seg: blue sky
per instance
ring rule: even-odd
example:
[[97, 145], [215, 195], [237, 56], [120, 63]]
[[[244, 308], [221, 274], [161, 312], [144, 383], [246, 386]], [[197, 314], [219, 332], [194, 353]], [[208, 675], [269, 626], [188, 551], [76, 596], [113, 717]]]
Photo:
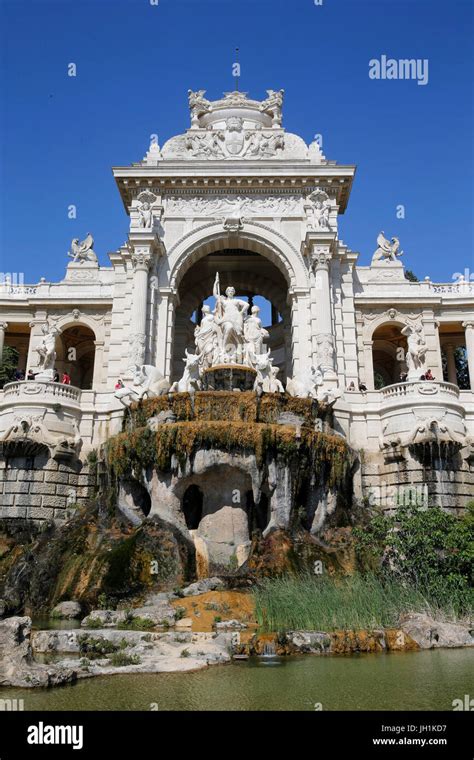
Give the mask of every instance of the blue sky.
[[[110, 168], [143, 159], [152, 133], [158, 133], [160, 144], [189, 127], [187, 88], [205, 88], [211, 100], [234, 87], [231, 71], [236, 46], [241, 47], [241, 88], [255, 98], [264, 98], [266, 88], [285, 89], [284, 126], [310, 142], [316, 133], [322, 133], [326, 158], [358, 166], [349, 206], [339, 225], [343, 242], [360, 252], [359, 264], [368, 264], [381, 228], [389, 236], [398, 235], [405, 253], [404, 263], [421, 277], [447, 282], [466, 269], [473, 273], [473, 8], [473, 0], [324, 0], [320, 7], [311, 0], [163, 0], [152, 6], [149, 0], [59, 0], [50, 3], [39, 0], [0, 0], [1, 37], [0, 271], [24, 272], [25, 282], [36, 282], [41, 275], [52, 281], [63, 278], [71, 239], [92, 232], [101, 263], [108, 263], [107, 252], [115, 250], [127, 239], [128, 222]], [[384, 55], [395, 58], [417, 58], [429, 60], [429, 82], [423, 87], [415, 81], [373, 80], [368, 77], [369, 60]], [[66, 76], [69, 62], [77, 64], [77, 78]], [[68, 205], [77, 205], [77, 220], [68, 220]], [[396, 219], [396, 206], [405, 205], [405, 219]]]

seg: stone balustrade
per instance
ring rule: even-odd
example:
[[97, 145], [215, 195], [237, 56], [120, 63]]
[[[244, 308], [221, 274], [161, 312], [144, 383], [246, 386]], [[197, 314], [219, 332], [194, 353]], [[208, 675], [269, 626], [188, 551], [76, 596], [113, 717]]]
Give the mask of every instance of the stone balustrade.
[[80, 406], [81, 396], [81, 390], [74, 386], [53, 382], [37, 381], [33, 380], [31, 381], [17, 381], [9, 383], [4, 386], [4, 399], [8, 404], [12, 404], [18, 401], [25, 401], [34, 399], [35, 403], [42, 402], [48, 405], [58, 403], [66, 403]]
[[424, 399], [431, 400], [434, 396], [438, 400], [456, 401], [459, 400], [459, 390], [458, 386], [446, 382], [430, 381], [414, 381], [393, 384], [385, 387], [381, 390], [382, 398], [382, 403], [385, 407], [389, 403], [401, 401], [410, 404], [411, 401]]

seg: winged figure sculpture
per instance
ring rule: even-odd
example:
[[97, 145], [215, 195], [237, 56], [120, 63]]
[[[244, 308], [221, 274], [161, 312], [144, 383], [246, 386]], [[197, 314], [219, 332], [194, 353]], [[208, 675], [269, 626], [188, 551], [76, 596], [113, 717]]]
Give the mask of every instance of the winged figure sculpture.
[[378, 246], [372, 257], [372, 263], [383, 260], [392, 261], [396, 261], [397, 258], [403, 255], [403, 251], [399, 251], [400, 245], [398, 237], [392, 237], [390, 241], [385, 238], [383, 230], [377, 237], [377, 244]]
[[74, 263], [87, 261], [96, 262], [98, 261], [97, 256], [93, 250], [94, 240], [91, 234], [89, 232], [85, 239], [81, 242], [76, 238], [72, 240], [71, 247], [71, 251], [67, 253], [69, 257], [72, 258]]

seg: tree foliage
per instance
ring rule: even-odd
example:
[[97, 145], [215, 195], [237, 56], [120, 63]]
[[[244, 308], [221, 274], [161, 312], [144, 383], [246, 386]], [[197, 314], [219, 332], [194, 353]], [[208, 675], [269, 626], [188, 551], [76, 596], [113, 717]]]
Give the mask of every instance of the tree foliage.
[[474, 578], [474, 504], [471, 502], [465, 515], [459, 518], [437, 507], [427, 509], [411, 506], [400, 507], [392, 517], [377, 512], [366, 526], [354, 529], [358, 559], [362, 567], [376, 569], [385, 576], [399, 579], [417, 587], [433, 602], [445, 607], [448, 603], [458, 613], [467, 614], [472, 611], [474, 604], [473, 582]]
[[3, 350], [2, 359], [0, 366], [0, 389], [6, 384], [14, 379], [14, 374], [17, 367], [19, 355], [17, 350], [10, 346], [4, 346]]

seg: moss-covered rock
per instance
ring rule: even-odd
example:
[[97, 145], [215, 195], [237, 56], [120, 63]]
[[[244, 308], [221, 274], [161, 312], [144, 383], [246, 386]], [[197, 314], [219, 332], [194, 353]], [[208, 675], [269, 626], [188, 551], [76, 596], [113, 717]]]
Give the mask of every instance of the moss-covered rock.
[[78, 512], [71, 521], [60, 527], [50, 525], [41, 531], [32, 525], [29, 533], [22, 532], [22, 544], [11, 535], [11, 529], [4, 526], [0, 534], [4, 553], [0, 561], [0, 598], [5, 599], [9, 614], [25, 610], [33, 614], [47, 613], [59, 602], [74, 598], [86, 610], [105, 604], [113, 607], [124, 600], [139, 601], [146, 592], [169, 590], [195, 579], [195, 547], [179, 532], [155, 517], [145, 521], [138, 529], [115, 519], [101, 516], [97, 505]]

